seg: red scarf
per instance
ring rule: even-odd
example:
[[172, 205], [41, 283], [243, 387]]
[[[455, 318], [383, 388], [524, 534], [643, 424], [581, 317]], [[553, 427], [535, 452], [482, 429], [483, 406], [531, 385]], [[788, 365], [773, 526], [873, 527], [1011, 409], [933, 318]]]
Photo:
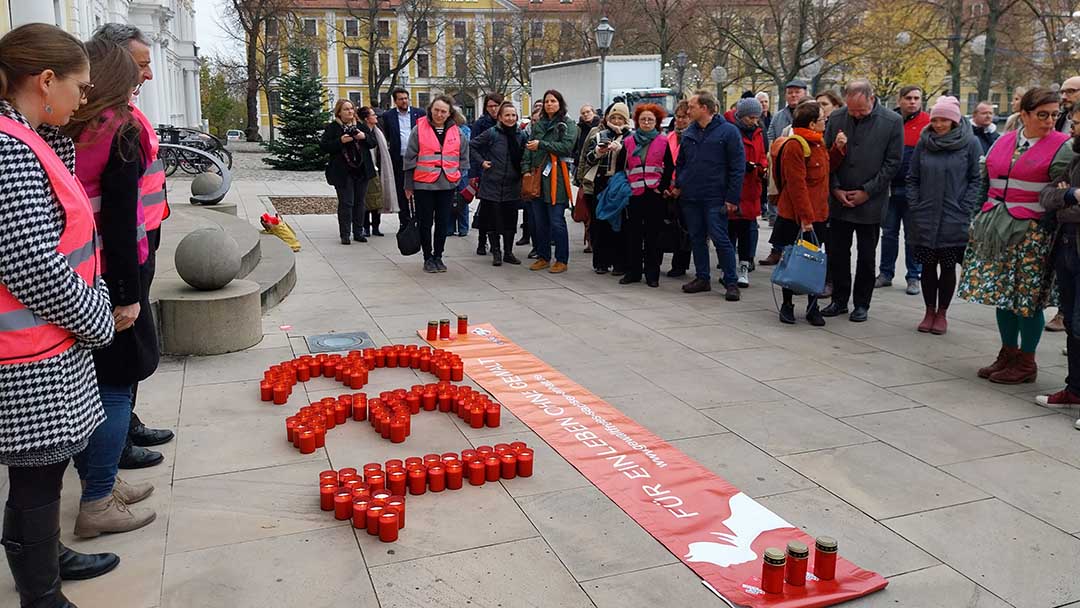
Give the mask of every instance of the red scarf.
[[793, 133], [801, 137], [811, 143], [823, 144], [823, 133], [804, 128], [794, 128]]

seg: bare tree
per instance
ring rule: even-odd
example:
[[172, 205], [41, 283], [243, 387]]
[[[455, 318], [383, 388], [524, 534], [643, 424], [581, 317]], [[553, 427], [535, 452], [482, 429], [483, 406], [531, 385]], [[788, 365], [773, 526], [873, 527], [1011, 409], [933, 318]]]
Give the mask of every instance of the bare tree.
[[248, 141], [260, 141], [259, 125], [258, 98], [260, 91], [269, 92], [272, 78], [277, 77], [269, 75], [277, 68], [276, 63], [271, 66], [267, 59], [273, 59], [279, 48], [278, 32], [291, 29], [295, 16], [291, 9], [296, 3], [292, 0], [229, 0], [223, 9], [222, 16], [229, 27], [222, 28], [244, 46], [244, 62], [235, 66], [242, 65], [246, 76], [245, 91], [246, 123], [245, 134]]
[[[1037, 80], [1060, 83], [1067, 78], [1080, 72], [1080, 21], [1072, 17], [1080, 8], [1080, 0], [1022, 0], [1022, 4], [1026, 7], [1025, 15], [1035, 20], [1035, 30], [1033, 34], [1033, 52], [1017, 54], [1029, 70], [1040, 74], [1030, 74]], [[1022, 43], [1012, 46], [1023, 48]]]
[[[380, 98], [379, 91], [394, 89], [402, 79], [402, 75], [421, 53], [429, 53], [443, 35], [446, 25], [440, 3], [436, 0], [404, 0], [398, 3], [387, 0], [344, 0], [345, 27], [333, 26], [337, 31], [336, 41], [348, 51], [359, 54], [366, 68], [366, 80], [369, 98], [374, 106]], [[396, 23], [396, 38], [391, 35]]]
[[978, 84], [978, 99], [986, 99], [990, 90], [994, 73], [996, 55], [998, 51], [998, 44], [999, 28], [1003, 19], [1020, 4], [1021, 0], [983, 0], [986, 10], [985, 21], [983, 25], [983, 35], [985, 40], [981, 67]]

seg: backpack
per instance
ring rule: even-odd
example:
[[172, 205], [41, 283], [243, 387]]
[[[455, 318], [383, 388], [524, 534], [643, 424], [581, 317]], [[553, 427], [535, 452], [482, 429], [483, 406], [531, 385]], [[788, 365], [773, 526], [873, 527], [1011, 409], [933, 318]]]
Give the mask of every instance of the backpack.
[[783, 190], [781, 159], [784, 146], [792, 140], [798, 141], [802, 146], [804, 158], [809, 158], [811, 154], [810, 146], [804, 138], [798, 135], [793, 134], [786, 137], [781, 137], [774, 141], [770, 147], [770, 152], [772, 163], [772, 175], [774, 183], [777, 189], [777, 194]]

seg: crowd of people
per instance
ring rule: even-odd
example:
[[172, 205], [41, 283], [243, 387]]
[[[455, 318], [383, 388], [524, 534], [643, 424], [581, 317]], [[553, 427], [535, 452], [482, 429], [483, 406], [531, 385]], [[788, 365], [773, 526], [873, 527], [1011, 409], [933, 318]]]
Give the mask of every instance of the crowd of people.
[[[994, 307], [1001, 343], [997, 358], [977, 376], [1002, 385], [1035, 381], [1038, 371], [1034, 353], [1044, 330], [1043, 310], [1057, 305], [1060, 314], [1046, 327], [1066, 331], [1070, 373], [1064, 390], [1036, 399], [1046, 406], [1080, 406], [1080, 351], [1077, 294], [1080, 266], [1080, 89], [1079, 76], [1056, 89], [1036, 87], [1021, 92], [1003, 129], [995, 127], [993, 106], [981, 102], [968, 120], [955, 97], [940, 95], [927, 111], [924, 91], [904, 86], [897, 109], [887, 108], [864, 79], [810, 97], [806, 83], [795, 79], [785, 87], [783, 108], [772, 114], [767, 93], [748, 92], [724, 113], [713, 94], [700, 90], [679, 103], [666, 133], [666, 109], [652, 104], [581, 107], [575, 121], [558, 90], [545, 91], [524, 126], [515, 105], [496, 92], [484, 96], [484, 114], [470, 126], [449, 96], [435, 96], [426, 109], [411, 108], [408, 90], [393, 90], [394, 107], [384, 113], [340, 99], [322, 136], [327, 180], [337, 189], [340, 239], [343, 246], [380, 236], [381, 215], [397, 212], [401, 226], [418, 226], [425, 273], [445, 272], [445, 239], [478, 230], [477, 255], [491, 255], [493, 266], [521, 265], [513, 247], [531, 245], [529, 270], [565, 273], [571, 258], [566, 212], [583, 224], [593, 272], [656, 288], [662, 279], [695, 275], [681, 287], [688, 295], [712, 290], [713, 251], [726, 301], [738, 301], [757, 266], [774, 266], [800, 240], [825, 249], [828, 261], [826, 287], [817, 294], [782, 290], [778, 321], [795, 324], [795, 296], [807, 296], [805, 318], [814, 327], [845, 314], [851, 322], [867, 321], [874, 290], [892, 284], [903, 233], [906, 293], [924, 297], [925, 315], [913, 330], [945, 335], [953, 296]], [[80, 538], [137, 530], [154, 520], [155, 512], [139, 505], [155, 488], [121, 480], [118, 469], [155, 466], [163, 455], [147, 448], [172, 440], [172, 431], [147, 428], [134, 413], [138, 384], [154, 374], [160, 356], [149, 300], [162, 221], [169, 215], [155, 129], [135, 104], [141, 85], [153, 77], [148, 42], [137, 28], [107, 23], [86, 44], [52, 25], [30, 24], [0, 37], [0, 460], [10, 472], [2, 541], [23, 606], [68, 606], [60, 581], [100, 576], [120, 563], [115, 554], [84, 555], [60, 544], [60, 481], [72, 460], [83, 484], [74, 533]], [[768, 256], [755, 261], [761, 224], [771, 226]]]

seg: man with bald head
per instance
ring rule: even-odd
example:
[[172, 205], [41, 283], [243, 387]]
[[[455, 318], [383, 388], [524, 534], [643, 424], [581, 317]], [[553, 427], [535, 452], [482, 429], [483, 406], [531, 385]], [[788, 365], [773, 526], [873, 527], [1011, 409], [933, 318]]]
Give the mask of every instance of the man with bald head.
[[1072, 121], [1070, 117], [1074, 107], [1080, 106], [1080, 76], [1074, 76], [1065, 80], [1062, 84], [1060, 90], [1062, 100], [1061, 103], [1061, 114], [1055, 124], [1055, 130], [1065, 133], [1070, 133], [1071, 129]]

